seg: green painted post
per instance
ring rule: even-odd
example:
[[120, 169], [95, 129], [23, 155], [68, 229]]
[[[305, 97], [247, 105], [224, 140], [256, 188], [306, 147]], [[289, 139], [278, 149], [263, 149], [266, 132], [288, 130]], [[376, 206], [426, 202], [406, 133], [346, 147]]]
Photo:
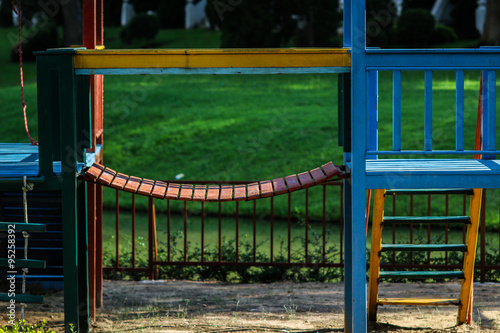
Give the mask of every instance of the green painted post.
[[37, 55], [37, 90], [38, 112], [39, 148], [39, 174], [43, 176], [45, 180], [49, 182], [53, 180], [54, 140], [59, 137], [58, 115], [53, 113], [55, 110], [59, 110], [59, 101], [57, 97], [59, 89], [59, 74], [56, 57], [48, 57], [39, 52]]
[[88, 224], [87, 213], [87, 183], [79, 180], [77, 191], [78, 217], [77, 215], [78, 223], [78, 238], [79, 242], [78, 247], [78, 254], [79, 274], [78, 278], [79, 304], [79, 324], [80, 328], [79, 332], [89, 332], [89, 287], [88, 264]]
[[60, 128], [61, 138], [60, 153], [62, 157], [61, 164], [63, 229], [64, 286], [65, 331], [70, 333], [70, 326], [73, 325], [78, 332], [80, 332], [79, 317], [80, 304], [78, 294], [78, 258], [77, 201], [77, 184], [76, 175], [77, 171], [76, 130], [76, 81], [73, 69], [73, 59], [72, 55], [57, 55], [58, 61], [60, 66], [59, 87], [60, 119]]
[[[48, 50], [38, 54], [37, 62], [38, 68], [38, 87], [40, 138], [40, 173], [46, 177], [51, 177], [58, 182], [62, 192], [64, 284], [65, 332], [71, 332], [71, 328], [80, 333], [88, 332], [88, 298], [87, 247], [86, 185], [81, 183], [78, 187], [77, 174], [77, 161], [83, 161], [85, 148], [89, 147], [89, 136], [85, 137], [85, 133], [90, 133], [90, 122], [84, 119], [89, 117], [90, 100], [89, 95], [89, 79], [85, 77], [77, 77], [74, 73], [73, 59], [74, 49]], [[54, 178], [52, 165], [53, 161], [61, 161], [61, 175]]]
[[350, 128], [351, 112], [350, 114], [351, 96], [351, 81], [351, 73], [341, 73], [338, 77], [338, 124], [339, 128], [338, 139], [338, 145], [344, 148], [344, 152], [350, 152], [351, 150], [350, 137], [351, 133]]

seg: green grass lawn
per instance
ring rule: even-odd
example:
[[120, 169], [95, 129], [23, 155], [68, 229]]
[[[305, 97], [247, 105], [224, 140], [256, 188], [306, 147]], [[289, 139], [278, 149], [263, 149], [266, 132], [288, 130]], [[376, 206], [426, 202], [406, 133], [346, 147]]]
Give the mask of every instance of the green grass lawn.
[[[342, 150], [337, 145], [337, 75], [211, 75], [145, 76], [110, 76], [105, 78], [104, 100], [105, 110], [105, 165], [124, 173], [152, 179], [172, 179], [181, 172], [187, 180], [263, 180], [309, 170], [330, 160], [342, 165]], [[0, 93], [2, 120], [0, 127], [3, 142], [27, 142], [24, 132], [19, 88], [18, 65], [9, 61], [7, 39], [2, 37], [0, 44]], [[419, 72], [404, 72], [402, 89], [403, 149], [423, 149], [424, 74]], [[455, 140], [454, 130], [455, 116], [455, 77], [453, 72], [435, 72], [434, 77], [434, 149], [453, 149]], [[219, 33], [205, 30], [163, 30], [156, 38], [157, 47], [219, 47]], [[379, 77], [379, 148], [389, 150], [392, 146], [392, 85], [391, 74], [382, 72]], [[466, 149], [473, 149], [479, 82], [479, 72], [467, 71], [465, 84], [466, 128]], [[26, 95], [30, 128], [33, 136], [37, 138], [35, 64], [25, 64]], [[107, 48], [121, 47], [118, 29], [106, 29], [105, 39]], [[321, 212], [321, 203], [311, 199], [311, 214], [318, 217]], [[109, 190], [104, 200], [107, 207], [114, 202], [114, 194]], [[0, 29], [0, 36], [6, 36], [16, 29]], [[276, 210], [279, 216], [285, 213], [285, 208]], [[139, 44], [126, 47], [141, 47]], [[226, 212], [233, 211], [232, 205]], [[304, 204], [298, 203], [299, 210]]]

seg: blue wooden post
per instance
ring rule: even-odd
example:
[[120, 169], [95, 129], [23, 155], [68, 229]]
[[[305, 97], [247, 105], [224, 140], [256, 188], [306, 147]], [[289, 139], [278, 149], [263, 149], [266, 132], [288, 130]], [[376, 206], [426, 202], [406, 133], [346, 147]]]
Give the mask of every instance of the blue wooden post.
[[350, 188], [346, 186], [346, 204], [351, 212], [350, 216], [346, 216], [346, 223], [345, 234], [346, 249], [345, 256], [345, 331], [356, 333], [366, 332], [367, 326], [366, 257], [366, 234], [365, 229], [366, 183], [365, 177], [366, 161], [366, 131], [368, 110], [367, 99], [367, 93], [368, 75], [366, 71], [366, 33], [365, 0], [351, 0], [352, 13], [351, 24], [352, 49], [351, 76], [351, 106], [352, 110], [351, 125], [351, 140], [352, 144]]

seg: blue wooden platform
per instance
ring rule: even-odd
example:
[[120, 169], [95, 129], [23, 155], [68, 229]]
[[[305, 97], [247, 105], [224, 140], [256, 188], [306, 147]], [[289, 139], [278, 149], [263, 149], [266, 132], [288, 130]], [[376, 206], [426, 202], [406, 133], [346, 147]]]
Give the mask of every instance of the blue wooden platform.
[[[15, 178], [22, 177], [25, 175], [29, 177], [37, 177], [39, 174], [39, 159], [38, 146], [34, 146], [29, 143], [0, 143], [0, 178]], [[78, 163], [78, 171], [81, 171], [83, 167], [92, 165], [95, 161], [96, 153], [86, 153], [86, 163]], [[54, 161], [53, 166], [55, 175], [61, 175], [61, 161]], [[99, 144], [97, 147], [97, 153], [99, 153], [102, 148]]]
[[500, 160], [451, 159], [378, 159], [378, 160], [366, 160], [366, 172], [367, 188], [394, 189], [409, 188], [407, 189], [416, 188], [424, 189], [435, 188], [500, 188]]

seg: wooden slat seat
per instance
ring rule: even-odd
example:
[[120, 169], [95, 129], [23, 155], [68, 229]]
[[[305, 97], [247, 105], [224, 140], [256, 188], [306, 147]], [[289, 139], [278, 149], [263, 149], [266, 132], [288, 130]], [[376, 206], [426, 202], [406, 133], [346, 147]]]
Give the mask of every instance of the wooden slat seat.
[[171, 199], [175, 200], [178, 199], [179, 194], [180, 190], [180, 184], [170, 183], [169, 183], [165, 197], [167, 199]]
[[287, 188], [285, 183], [284, 178], [277, 178], [272, 180], [273, 184], [274, 190], [275, 195], [280, 195], [286, 193], [287, 193]]
[[141, 179], [136, 177], [131, 176], [128, 180], [128, 181], [124, 188], [125, 191], [133, 193], [136, 193], [141, 183]]
[[85, 176], [84, 180], [91, 181], [95, 182], [99, 177], [104, 170], [105, 168], [104, 166], [96, 163], [95, 163], [86, 171]]
[[193, 197], [193, 201], [195, 201], [202, 202], [206, 200], [206, 191], [207, 193], [206, 186], [204, 185], [196, 185], [194, 190]]
[[220, 201], [232, 201], [233, 197], [233, 187], [230, 185], [223, 185], [221, 188], [220, 197]]
[[318, 184], [326, 181], [328, 178], [322, 170], [321, 168], [317, 168], [310, 171], [311, 175], [314, 180], [315, 184]]
[[97, 180], [98, 182], [107, 186], [110, 186], [116, 174], [116, 171], [106, 167]]
[[327, 163], [322, 166], [322, 168], [323, 170], [327, 176], [327, 178], [331, 178], [338, 175], [341, 171], [337, 166], [333, 165], [332, 161]]
[[309, 173], [310, 172], [304, 172], [297, 175], [300, 182], [302, 188], [307, 188], [312, 186], [315, 185], [314, 181], [311, 177]]
[[336, 176], [344, 175], [339, 167], [330, 162], [321, 167], [295, 175], [247, 184], [231, 185], [196, 185], [173, 183], [143, 179], [117, 172], [100, 164], [95, 163], [81, 175], [81, 179], [111, 187], [115, 189], [152, 197], [161, 199], [206, 202], [254, 200], [260, 198], [265, 198], [288, 193], [323, 183]]
[[159, 181], [156, 181], [153, 189], [150, 195], [156, 198], [162, 199], [166, 196], [165, 195], [168, 185], [167, 183]]
[[246, 185], [235, 185], [234, 188], [234, 199], [235, 201], [239, 201], [246, 200], [247, 198], [246, 189]]
[[187, 184], [185, 184], [181, 186], [180, 191], [179, 200], [188, 201], [189, 201], [192, 199], [193, 195], [193, 185]]
[[138, 187], [137, 193], [142, 195], [149, 196], [151, 193], [155, 182], [152, 180], [147, 179], [143, 179], [139, 188]]
[[247, 188], [247, 200], [251, 200], [258, 199], [260, 196], [259, 183], [251, 183], [253, 184], [249, 184]]
[[260, 182], [261, 193], [261, 197], [264, 198], [272, 196], [274, 196], [273, 185], [272, 187], [272, 182], [268, 180]]
[[220, 191], [220, 186], [218, 185], [209, 185], [206, 198], [206, 201], [214, 202], [219, 201]]
[[302, 189], [301, 188], [300, 184], [298, 181], [296, 175], [292, 175], [285, 177], [285, 180], [288, 188], [288, 192], [291, 192]]
[[110, 187], [120, 190], [122, 190], [125, 186], [128, 180], [129, 176], [121, 173], [118, 173], [115, 177], [110, 185]]

